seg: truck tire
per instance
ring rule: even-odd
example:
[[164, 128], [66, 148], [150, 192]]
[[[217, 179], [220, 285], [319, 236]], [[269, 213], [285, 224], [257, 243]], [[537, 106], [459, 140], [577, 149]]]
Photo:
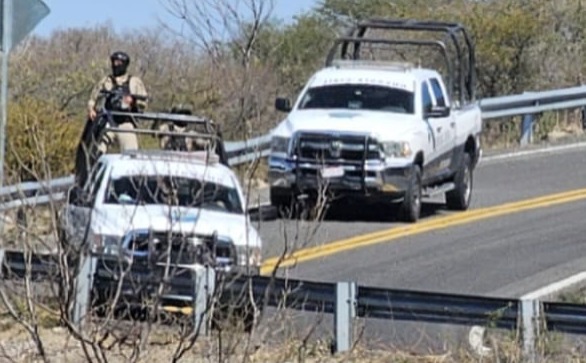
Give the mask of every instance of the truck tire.
[[446, 193], [446, 205], [448, 209], [453, 210], [463, 211], [468, 209], [470, 204], [473, 184], [473, 174], [471, 157], [469, 153], [464, 153], [458, 170], [454, 178], [455, 188], [452, 190]]
[[405, 193], [403, 201], [401, 204], [400, 216], [402, 221], [410, 223], [417, 222], [420, 216], [421, 208], [422, 184], [421, 169], [419, 165], [414, 165], [411, 173], [410, 184]]
[[290, 217], [295, 209], [295, 207], [293, 204], [294, 199], [291, 192], [290, 194], [282, 191], [277, 191], [271, 187], [270, 192], [270, 201], [272, 206], [276, 208], [276, 213], [279, 218], [285, 218]]

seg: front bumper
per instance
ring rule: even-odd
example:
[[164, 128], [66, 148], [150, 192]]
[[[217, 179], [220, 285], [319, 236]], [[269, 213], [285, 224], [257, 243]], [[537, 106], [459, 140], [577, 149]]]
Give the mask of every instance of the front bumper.
[[129, 232], [119, 240], [111, 241], [93, 252], [94, 256], [109, 260], [118, 260], [125, 264], [157, 266], [163, 265], [176, 266], [202, 266], [206, 265], [213, 266], [217, 275], [237, 275], [258, 274], [260, 267], [260, 254], [255, 260], [255, 249], [238, 248], [230, 239], [218, 239], [211, 235], [184, 235], [180, 232], [154, 232], [146, 230], [135, 230]]
[[[391, 164], [381, 160], [368, 160], [363, 164], [344, 164], [340, 163], [323, 165], [315, 163], [302, 162], [298, 163], [294, 160], [281, 157], [270, 156], [268, 178], [271, 189], [277, 193], [297, 193], [316, 192], [325, 187], [330, 191], [336, 193], [350, 194], [358, 196], [382, 195], [392, 197], [401, 197], [408, 187], [411, 176], [412, 166], [411, 161], [399, 162]], [[343, 175], [335, 175], [331, 177], [322, 176], [323, 167], [334, 167], [343, 168]]]
[[[161, 265], [154, 265], [142, 260], [133, 261], [132, 267], [128, 269], [130, 260], [120, 264], [120, 260], [114, 256], [98, 258], [94, 280], [94, 291], [102, 302], [113, 301], [114, 296], [118, 295], [118, 305], [122, 305], [138, 307], [144, 306], [147, 301], [157, 298], [162, 305], [174, 305], [181, 304], [181, 301], [191, 303], [195, 289], [196, 280], [194, 279], [196, 271], [203, 273], [202, 266], [196, 263], [192, 265], [172, 266], [165, 272], [165, 267]], [[215, 276], [211, 275], [207, 278], [213, 280], [219, 286], [230, 285], [236, 278], [258, 275], [260, 267], [233, 266], [229, 269], [219, 267], [215, 271]]]

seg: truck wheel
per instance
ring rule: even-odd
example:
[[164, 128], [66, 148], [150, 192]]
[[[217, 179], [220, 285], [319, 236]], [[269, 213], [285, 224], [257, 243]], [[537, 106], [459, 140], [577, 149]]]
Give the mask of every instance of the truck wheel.
[[292, 194], [285, 193], [280, 191], [278, 192], [271, 188], [270, 191], [270, 199], [271, 205], [277, 209], [277, 216], [281, 218], [286, 218], [292, 215], [295, 208], [293, 204], [294, 198], [293, 200]]
[[473, 180], [473, 174], [471, 166], [471, 158], [469, 153], [464, 153], [463, 158], [462, 156], [460, 167], [454, 178], [455, 189], [446, 193], [446, 204], [449, 209], [462, 211], [468, 209], [471, 199]]
[[405, 196], [403, 201], [401, 205], [401, 219], [405, 222], [414, 223], [420, 218], [422, 189], [421, 182], [421, 169], [418, 165], [414, 165], [412, 170], [410, 184], [408, 188], [405, 192]]

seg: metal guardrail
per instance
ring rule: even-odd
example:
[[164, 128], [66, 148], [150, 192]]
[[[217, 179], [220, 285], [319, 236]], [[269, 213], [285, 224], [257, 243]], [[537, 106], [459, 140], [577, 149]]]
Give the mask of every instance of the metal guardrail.
[[[525, 300], [457, 294], [436, 293], [401, 289], [388, 289], [364, 286], [351, 282], [332, 283], [258, 276], [241, 276], [227, 281], [218, 295], [223, 302], [232, 303], [236, 297], [245, 298], [252, 296], [256, 306], [268, 306], [312, 312], [334, 314], [335, 352], [348, 351], [352, 345], [352, 321], [357, 318], [367, 318], [475, 326], [484, 326], [512, 330], [521, 330], [526, 355], [534, 355], [535, 340], [539, 337], [539, 322], [543, 321], [544, 330], [586, 335], [586, 305], [535, 300]], [[100, 292], [106, 291], [122, 281], [124, 294], [137, 304], [153, 297], [156, 284], [164, 283], [161, 304], [177, 304], [183, 306], [184, 314], [189, 315], [207, 332], [209, 328], [208, 303], [212, 294], [217, 293], [219, 277], [213, 270], [203, 267], [193, 270], [181, 267], [165, 280], [162, 267], [154, 267], [145, 262], [122, 266], [117, 260], [92, 257], [80, 264], [79, 273], [76, 278], [78, 287], [72, 317], [75, 324], [82, 324], [90, 310], [92, 293], [104, 297]], [[23, 252], [0, 250], [3, 279], [23, 278], [27, 259]], [[37, 279], [58, 276], [57, 255], [47, 254], [33, 255], [28, 265], [31, 271], [36, 272]], [[132, 301], [119, 301], [125, 306], [132, 306]]]
[[544, 316], [547, 330], [556, 331], [573, 334], [586, 334], [586, 305], [582, 304], [566, 303], [558, 303], [544, 302], [542, 306]]
[[586, 106], [586, 86], [575, 87], [535, 92], [526, 92], [522, 94], [511, 95], [481, 99], [479, 102], [484, 120], [504, 117], [535, 114], [543, 112], [562, 109], [577, 108]]
[[49, 276], [53, 276], [57, 274], [59, 270], [55, 255], [51, 253], [32, 253], [29, 255], [24, 253], [23, 251], [7, 250], [0, 249], [0, 271], [3, 278], [24, 278], [27, 273], [27, 265], [30, 269], [29, 273], [32, 279], [45, 279]]
[[[586, 86], [567, 88], [482, 99], [478, 101], [482, 111], [482, 117], [485, 122], [498, 118], [523, 115], [528, 117], [524, 119], [521, 140], [523, 144], [529, 141], [533, 123], [533, 115], [548, 111], [586, 107]], [[18, 203], [0, 205], [0, 211], [18, 207], [27, 204], [46, 203], [50, 198], [36, 199], [30, 197], [37, 195], [63, 192], [73, 184], [73, 176], [66, 176], [42, 182], [28, 182], [0, 188], [0, 200], [5, 203], [18, 199], [22, 200]], [[238, 165], [268, 156], [270, 149], [270, 133], [253, 139], [242, 141], [226, 142], [225, 146], [228, 156], [230, 165]], [[59, 200], [64, 195], [55, 195], [51, 200]]]
[[225, 144], [226, 151], [228, 155], [230, 165], [236, 165], [252, 161], [256, 159], [268, 156], [270, 149], [271, 138], [270, 133], [256, 138], [250, 139], [245, 141], [227, 142]]
[[483, 325], [490, 324], [496, 328], [511, 329], [517, 329], [518, 300], [512, 299], [497, 298], [435, 293], [405, 290], [392, 290], [359, 286], [357, 298], [359, 316], [383, 319], [406, 320], [423, 320], [428, 322], [467, 325]]

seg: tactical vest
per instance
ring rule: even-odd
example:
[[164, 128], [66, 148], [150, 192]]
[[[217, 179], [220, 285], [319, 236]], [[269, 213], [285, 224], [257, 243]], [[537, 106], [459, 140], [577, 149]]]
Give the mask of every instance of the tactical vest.
[[130, 89], [130, 81], [132, 77], [130, 74], [127, 79], [124, 83], [120, 84], [116, 83], [116, 78], [110, 75], [109, 77], [113, 83], [113, 87], [112, 89], [115, 93], [107, 97], [105, 101], [105, 105], [104, 105], [107, 110], [120, 111], [122, 110], [122, 101], [123, 95], [127, 95], [131, 94]]

